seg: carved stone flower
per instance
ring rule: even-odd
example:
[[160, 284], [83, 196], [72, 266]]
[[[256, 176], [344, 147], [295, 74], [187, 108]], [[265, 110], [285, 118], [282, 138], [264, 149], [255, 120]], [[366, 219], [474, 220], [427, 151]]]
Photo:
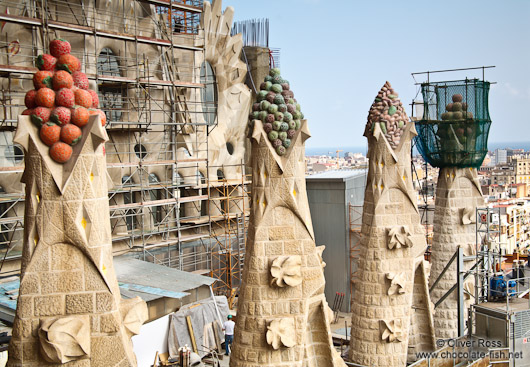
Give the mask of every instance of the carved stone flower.
[[412, 247], [411, 234], [407, 226], [395, 226], [388, 231], [387, 235], [388, 245], [387, 243], [389, 249], [398, 249], [402, 247]]
[[404, 284], [405, 286], [405, 274], [406, 273], [403, 272], [399, 273], [388, 273], [386, 274], [386, 278], [390, 280], [391, 282], [390, 286], [387, 293], [389, 295], [405, 294]]
[[140, 332], [140, 328], [143, 324], [148, 318], [148, 311], [146, 303], [142, 301], [138, 296], [134, 298], [125, 300], [122, 300], [120, 305], [121, 311], [123, 318], [123, 324], [129, 336], [138, 335]]
[[461, 221], [463, 225], [467, 225], [469, 224], [476, 223], [476, 215], [475, 211], [473, 207], [466, 207], [461, 209]]
[[48, 319], [42, 322], [38, 332], [42, 354], [45, 360], [52, 363], [65, 363], [83, 358], [90, 355], [90, 324], [88, 316], [67, 317]]
[[390, 321], [380, 320], [381, 340], [385, 341], [389, 343], [396, 342], [401, 342], [403, 339], [402, 319], [397, 319]]
[[274, 349], [276, 350], [281, 347], [292, 348], [296, 343], [295, 321], [294, 318], [283, 318], [281, 319], [273, 320], [267, 327], [266, 339], [268, 344]]
[[294, 287], [302, 283], [301, 262], [301, 256], [297, 255], [291, 256], [282, 256], [275, 259], [272, 264], [270, 270], [272, 277], [271, 285], [275, 285], [279, 287], [283, 287], [288, 286]]

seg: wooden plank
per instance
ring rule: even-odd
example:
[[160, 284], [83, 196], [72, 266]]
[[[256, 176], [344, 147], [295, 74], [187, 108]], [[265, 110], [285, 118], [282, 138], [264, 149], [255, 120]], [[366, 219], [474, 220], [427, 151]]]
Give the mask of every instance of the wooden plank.
[[198, 351], [194, 334], [193, 327], [191, 322], [191, 318], [190, 316], [186, 316], [187, 326], [188, 324], [188, 329], [192, 344], [193, 351], [198, 354]]
[[153, 366], [157, 366], [158, 355], [159, 353], [157, 350], [156, 352], [154, 361]]
[[216, 346], [216, 348], [217, 352], [221, 353], [222, 351], [222, 347], [220, 339], [218, 325], [218, 321], [214, 321], [212, 324]]

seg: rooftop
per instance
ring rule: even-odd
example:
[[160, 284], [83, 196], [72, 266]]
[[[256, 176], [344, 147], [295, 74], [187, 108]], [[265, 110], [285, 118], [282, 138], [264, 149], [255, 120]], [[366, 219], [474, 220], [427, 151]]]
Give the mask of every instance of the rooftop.
[[366, 175], [368, 171], [365, 169], [357, 169], [355, 170], [338, 170], [328, 171], [308, 176], [306, 176], [306, 180], [341, 180], [345, 181], [353, 177], [356, 177]]

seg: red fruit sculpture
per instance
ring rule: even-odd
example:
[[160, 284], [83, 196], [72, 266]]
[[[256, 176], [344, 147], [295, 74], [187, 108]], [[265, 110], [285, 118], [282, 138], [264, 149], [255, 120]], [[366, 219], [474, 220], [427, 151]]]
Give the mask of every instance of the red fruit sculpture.
[[98, 108], [99, 106], [99, 97], [96, 91], [92, 90], [88, 90], [88, 92], [91, 96], [92, 97], [92, 101], [91, 108]]
[[59, 141], [52, 145], [49, 152], [51, 157], [55, 162], [60, 163], [65, 163], [71, 158], [72, 154], [73, 151], [71, 146], [63, 142]]
[[87, 76], [82, 72], [78, 71], [73, 73], [72, 72], [73, 83], [74, 81], [74, 86], [78, 88], [87, 90], [89, 87], [89, 82]]
[[31, 119], [33, 123], [39, 127], [48, 122], [50, 118], [51, 112], [50, 108], [44, 107], [40, 107], [40, 106], [33, 109], [33, 113], [31, 115]]
[[81, 67], [81, 64], [77, 57], [74, 56], [70, 54], [65, 54], [61, 56], [60, 56], [57, 61], [57, 69], [64, 70], [68, 71], [69, 73], [73, 73], [77, 71], [80, 71]]
[[62, 106], [70, 108], [74, 106], [75, 104], [75, 97], [74, 92], [70, 89], [66, 88], [62, 88], [64, 89], [59, 90], [56, 94], [55, 102], [57, 106]]
[[54, 71], [56, 65], [57, 59], [53, 56], [48, 54], [38, 55], [36, 62], [36, 65], [39, 70], [52, 71]]
[[55, 104], [55, 93], [52, 89], [46, 88], [42, 88], [37, 91], [35, 98], [35, 103], [39, 106], [50, 108], [53, 108]]
[[31, 109], [37, 107], [37, 105], [35, 101], [36, 93], [37, 95], [37, 90], [31, 90], [26, 93], [24, 103], [25, 101], [25, 106], [29, 109]]
[[50, 120], [57, 124], [61, 125], [65, 125], [71, 122], [71, 111], [69, 108], [63, 107], [56, 107], [51, 113]]
[[71, 145], [75, 145], [82, 137], [82, 128], [88, 124], [90, 115], [99, 115], [102, 125], [106, 125], [106, 115], [99, 108], [99, 98], [96, 92], [89, 89], [89, 82], [85, 73], [81, 72], [81, 63], [77, 57], [71, 55], [71, 45], [67, 40], [57, 39], [50, 42], [49, 47], [50, 54], [42, 54], [37, 57], [36, 64], [39, 70], [33, 75], [33, 82], [35, 89], [27, 92], [24, 98], [24, 103], [27, 108], [21, 114], [30, 116], [32, 122], [40, 128], [39, 135], [44, 144], [50, 146], [50, 157], [57, 163], [66, 163], [71, 157], [73, 153]]
[[75, 104], [86, 108], [91, 108], [93, 102], [92, 95], [86, 90], [81, 89], [77, 89], [74, 93], [75, 97]]
[[88, 123], [90, 114], [89, 113], [88, 109], [85, 108], [81, 106], [76, 106], [76, 107], [72, 109], [72, 111], [71, 122], [77, 126], [82, 128], [83, 127]]
[[66, 71], [62, 70], [57, 70], [53, 76], [52, 81], [53, 88], [54, 90], [58, 90], [64, 88], [70, 88], [73, 86], [74, 82], [71, 74]]
[[49, 122], [41, 126], [39, 134], [41, 139], [46, 145], [51, 146], [60, 140], [61, 128], [55, 124]]
[[65, 143], [70, 145], [74, 145], [81, 139], [82, 133], [81, 129], [75, 125], [71, 124], [65, 124], [67, 125], [63, 125], [60, 129], [60, 140]]
[[71, 46], [69, 42], [63, 39], [58, 39], [51, 41], [49, 46], [51, 55], [58, 58], [59, 57], [63, 55], [68, 54], [71, 52]]
[[48, 88], [52, 88], [52, 78], [53, 74], [51, 71], [41, 70], [34, 74], [33, 79], [34, 86], [37, 90], [41, 88], [47, 87]]

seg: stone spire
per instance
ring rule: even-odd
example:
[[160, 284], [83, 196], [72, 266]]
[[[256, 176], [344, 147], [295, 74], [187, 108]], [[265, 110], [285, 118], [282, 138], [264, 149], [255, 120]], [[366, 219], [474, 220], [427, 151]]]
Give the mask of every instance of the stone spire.
[[246, 246], [246, 258], [238, 307], [238, 312], [232, 356], [230, 362], [230, 367], [269, 366], [311, 366], [328, 367], [345, 365], [333, 346], [330, 328], [331, 312], [324, 295], [324, 280], [322, 256], [323, 247], [316, 247], [313, 232], [305, 184], [304, 143], [309, 136], [306, 120], [302, 120], [300, 128], [293, 137], [290, 145], [283, 155], [278, 155], [260, 121], [255, 119], [252, 137], [253, 202]]
[[427, 286], [427, 276], [424, 264], [424, 253], [426, 249], [425, 231], [420, 222], [416, 194], [412, 184], [411, 165], [411, 142], [416, 134], [414, 124], [410, 123], [397, 94], [387, 81], [372, 104], [364, 134], [368, 140], [369, 168], [363, 210], [361, 246], [358, 269], [358, 280], [355, 284], [352, 308], [352, 323], [350, 347], [350, 358], [352, 362], [368, 366], [406, 366], [407, 356], [421, 350], [432, 350], [434, 341], [431, 306]]
[[93, 116], [83, 130], [83, 138], [74, 148], [72, 158], [62, 166], [50, 159], [47, 146], [39, 138], [38, 128], [31, 123], [28, 116], [20, 116], [14, 141], [22, 145], [25, 151], [25, 168], [23, 180], [26, 186], [25, 222], [20, 289], [9, 352], [8, 366], [56, 366], [71, 362], [78, 366], [136, 366], [136, 359], [132, 349], [131, 336], [138, 333], [140, 327], [148, 316], [145, 302], [138, 298], [127, 300], [121, 299], [113, 265], [104, 143], [108, 138], [98, 116]]

